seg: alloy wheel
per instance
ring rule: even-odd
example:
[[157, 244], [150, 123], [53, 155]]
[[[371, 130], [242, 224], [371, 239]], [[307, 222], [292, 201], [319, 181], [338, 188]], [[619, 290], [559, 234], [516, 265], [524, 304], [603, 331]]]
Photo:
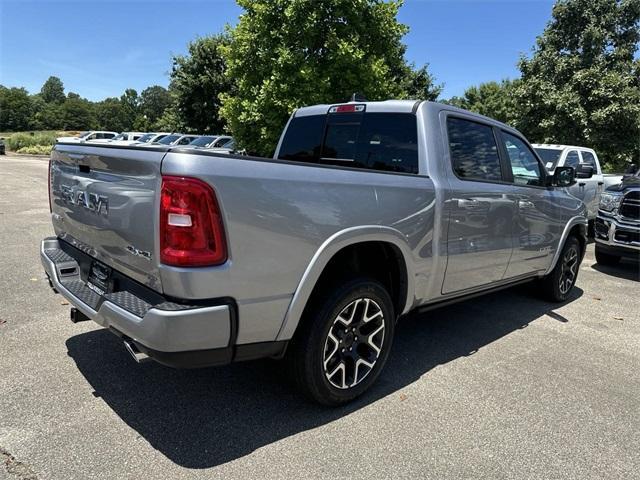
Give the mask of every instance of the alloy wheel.
[[562, 295], [566, 295], [572, 287], [576, 279], [578, 266], [578, 251], [574, 248], [569, 248], [565, 253], [562, 259], [561, 271], [559, 283], [559, 289]]
[[369, 298], [359, 298], [348, 304], [335, 318], [328, 332], [324, 347], [323, 360], [324, 373], [327, 380], [331, 385], [339, 389], [346, 389], [358, 385], [373, 369], [380, 355], [384, 341], [385, 329], [385, 320], [383, 310], [377, 302]]

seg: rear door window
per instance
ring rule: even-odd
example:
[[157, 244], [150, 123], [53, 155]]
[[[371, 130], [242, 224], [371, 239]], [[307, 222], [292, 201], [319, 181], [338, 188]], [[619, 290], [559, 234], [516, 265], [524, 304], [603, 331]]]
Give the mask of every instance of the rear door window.
[[456, 175], [462, 179], [492, 181], [503, 181], [501, 165], [496, 140], [491, 126], [468, 120], [454, 117], [448, 117], [447, 121], [448, 137], [452, 166]]

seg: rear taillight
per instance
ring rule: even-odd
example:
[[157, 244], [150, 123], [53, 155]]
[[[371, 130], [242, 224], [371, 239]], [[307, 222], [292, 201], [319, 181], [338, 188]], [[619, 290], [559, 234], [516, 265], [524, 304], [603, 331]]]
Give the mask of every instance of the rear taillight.
[[48, 195], [49, 203], [50, 213], [52, 213], [52, 207], [51, 188], [51, 177], [52, 173], [51, 168], [52, 163], [50, 158], [49, 160], [48, 169]]
[[190, 267], [212, 266], [224, 263], [228, 259], [222, 217], [214, 191], [209, 185], [198, 179], [163, 175], [160, 200], [160, 258], [162, 263], [175, 266]]

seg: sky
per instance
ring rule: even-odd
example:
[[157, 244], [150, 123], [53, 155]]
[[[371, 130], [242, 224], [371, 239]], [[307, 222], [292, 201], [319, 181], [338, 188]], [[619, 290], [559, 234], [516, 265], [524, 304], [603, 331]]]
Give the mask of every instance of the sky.
[[[226, 24], [235, 24], [241, 9], [232, 1], [176, 0], [172, 1], [140, 0], [83, 1], [33, 0], [0, 0], [0, 85], [24, 87], [31, 93], [37, 93], [49, 75], [56, 75], [64, 82], [66, 92], [73, 91], [93, 101], [122, 94], [126, 88], [134, 88], [139, 92], [151, 85], [168, 86], [172, 55], [185, 53], [189, 41], [197, 37], [221, 32]], [[521, 54], [530, 54], [536, 38], [550, 19], [553, 2], [545, 0], [406, 0], [399, 14], [399, 20], [411, 28], [405, 39], [408, 60], [419, 66], [427, 63], [437, 82], [444, 84], [443, 99], [462, 94], [467, 87], [483, 82], [518, 77], [517, 61]]]

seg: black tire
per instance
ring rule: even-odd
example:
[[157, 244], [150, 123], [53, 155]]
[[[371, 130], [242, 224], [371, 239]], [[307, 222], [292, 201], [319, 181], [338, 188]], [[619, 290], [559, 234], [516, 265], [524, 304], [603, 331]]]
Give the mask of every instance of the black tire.
[[[335, 406], [349, 402], [363, 393], [375, 382], [386, 362], [392, 345], [396, 320], [393, 305], [388, 292], [379, 282], [366, 278], [359, 278], [341, 283], [326, 296], [314, 302], [305, 314], [287, 353], [294, 380], [306, 396], [322, 405]], [[378, 333], [372, 334], [381, 324], [383, 328]], [[346, 326], [343, 321], [351, 319], [350, 323]], [[372, 345], [380, 349], [377, 353]], [[360, 357], [366, 363], [359, 362]]]
[[582, 258], [581, 245], [576, 237], [570, 236], [566, 240], [556, 265], [552, 271], [540, 281], [542, 292], [546, 299], [553, 302], [562, 302], [567, 300], [576, 282], [578, 275], [580, 263]]
[[617, 265], [620, 261], [621, 257], [605, 253], [600, 250], [596, 244], [595, 251], [595, 257], [597, 263], [605, 266], [613, 266]]

